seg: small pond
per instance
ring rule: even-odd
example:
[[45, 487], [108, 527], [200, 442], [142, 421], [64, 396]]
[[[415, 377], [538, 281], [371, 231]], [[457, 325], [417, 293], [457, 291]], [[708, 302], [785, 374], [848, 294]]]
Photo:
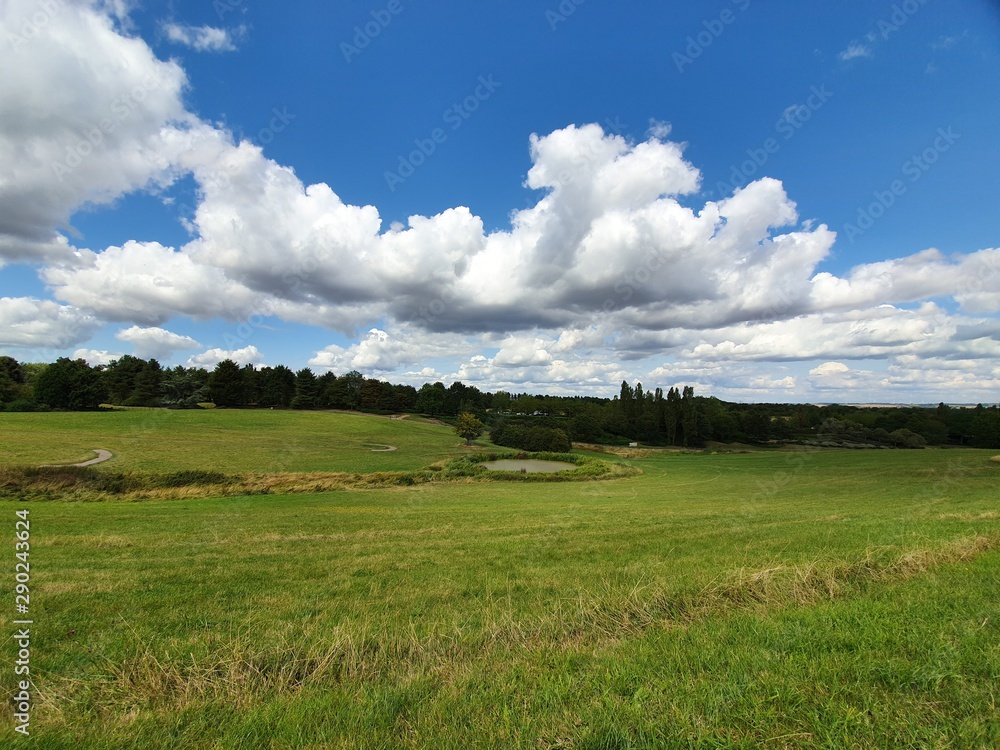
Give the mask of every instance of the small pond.
[[546, 473], [570, 470], [578, 468], [575, 464], [565, 462], [530, 459], [507, 459], [485, 462], [479, 465], [491, 470], [521, 472], [522, 470], [528, 473]]

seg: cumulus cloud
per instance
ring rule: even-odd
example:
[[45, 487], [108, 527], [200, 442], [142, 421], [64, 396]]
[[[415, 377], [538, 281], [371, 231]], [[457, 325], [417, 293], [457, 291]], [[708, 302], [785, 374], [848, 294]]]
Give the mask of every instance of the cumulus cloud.
[[[779, 181], [764, 177], [713, 201], [699, 197], [702, 175], [670, 138], [669, 124], [653, 120], [644, 140], [634, 141], [590, 123], [526, 136], [531, 162], [524, 185], [541, 196], [512, 214], [509, 228], [487, 232], [481, 219], [462, 205], [385, 228], [377, 207], [349, 205], [328, 183], [305, 184], [292, 169], [185, 110], [186, 75], [177, 62], [159, 60], [141, 38], [124, 34], [129, 6], [125, 0], [66, 4], [32, 40], [16, 37], [20, 21], [38, 10], [31, 0], [11, 0], [0, 7], [1, 63], [0, 117], [0, 261], [42, 260], [41, 278], [61, 303], [21, 298], [0, 300], [0, 345], [34, 347], [78, 347], [106, 320], [132, 325], [118, 334], [145, 353], [166, 356], [199, 345], [159, 327], [178, 314], [200, 319], [267, 316], [340, 330], [351, 341], [318, 350], [309, 365], [341, 372], [354, 369], [385, 376], [462, 378], [489, 388], [603, 389], [631, 374], [717, 386], [730, 393], [799, 393], [845, 375], [775, 363], [885, 361], [887, 372], [867, 379], [871, 388], [981, 388], [998, 377], [983, 364], [1000, 355], [995, 316], [1000, 307], [1000, 249], [949, 256], [934, 248], [834, 274], [824, 267], [837, 235], [821, 222], [800, 222], [796, 205]], [[98, 250], [74, 248], [69, 220], [82, 206], [107, 204], [128, 193], [167, 185], [183, 174], [194, 177], [198, 202], [189, 226], [192, 239], [180, 248], [136, 240]], [[207, 50], [227, 50], [241, 32], [167, 24], [165, 33], [179, 43]], [[208, 367], [227, 357], [259, 364], [261, 353], [251, 346], [233, 351], [210, 349], [188, 360]], [[871, 39], [847, 47], [841, 59], [869, 56]], [[972, 362], [958, 376], [945, 362]], [[908, 370], [939, 373], [921, 381]]]
[[413, 331], [406, 328], [396, 329], [392, 334], [373, 327], [361, 341], [347, 348], [336, 345], [327, 346], [308, 361], [309, 365], [342, 374], [352, 370], [373, 373], [389, 373], [408, 366], [422, 364], [438, 356], [453, 356], [456, 351], [468, 347], [468, 343], [452, 336], [414, 336]]
[[234, 350], [226, 350], [219, 348], [213, 348], [189, 358], [186, 366], [211, 369], [220, 362], [227, 359], [231, 360], [240, 365], [260, 365], [263, 361], [263, 355], [253, 344], [242, 348]]
[[[81, 206], [107, 204], [122, 195], [148, 185], [162, 185], [174, 180], [179, 153], [170, 147], [179, 142], [169, 137], [169, 131], [181, 132], [196, 126], [196, 119], [186, 111], [182, 98], [188, 79], [176, 62], [158, 60], [143, 40], [122, 35], [102, 6], [79, 3], [58, 3], [50, 14], [33, 0], [7, 0], [0, 7], [0, 67], [0, 107], [5, 115], [0, 120], [0, 185], [0, 259], [32, 260], [70, 257], [72, 249], [56, 230], [67, 229], [71, 215]], [[34, 31], [28, 37], [21, 33], [27, 20]], [[43, 17], [46, 22], [34, 25], [30, 19]]]
[[102, 324], [95, 317], [70, 306], [63, 306], [51, 301], [24, 297], [20, 298], [2, 297], [0, 301], [0, 346], [23, 348], [66, 348], [85, 342]]
[[52, 289], [57, 298], [93, 312], [108, 320], [158, 325], [179, 313], [203, 319], [217, 316], [231, 319], [244, 317], [262, 308], [264, 304], [258, 295], [239, 283], [231, 280], [219, 269], [199, 265], [187, 254], [153, 242], [130, 241], [119, 247], [111, 247], [99, 253], [80, 251], [72, 264], [53, 265], [43, 270], [40, 275]]
[[951, 296], [958, 302], [963, 310], [973, 313], [994, 312], [1000, 309], [1000, 249], [992, 248], [949, 258], [936, 248], [930, 248], [910, 256], [856, 266], [844, 278], [820, 272], [812, 279], [811, 308], [816, 309], [851, 308], [887, 302], [912, 302], [934, 297]]
[[158, 327], [143, 328], [138, 326], [133, 326], [127, 329], [120, 330], [115, 336], [118, 340], [132, 344], [136, 356], [143, 359], [154, 358], [158, 360], [167, 360], [176, 352], [200, 347], [200, 343], [189, 337], [180, 335]]
[[195, 26], [179, 24], [175, 22], [166, 22], [162, 26], [165, 36], [172, 42], [186, 46], [200, 52], [225, 52], [237, 50], [236, 43], [244, 38], [246, 31], [246, 26], [241, 26], [235, 29], [226, 29], [208, 26]]

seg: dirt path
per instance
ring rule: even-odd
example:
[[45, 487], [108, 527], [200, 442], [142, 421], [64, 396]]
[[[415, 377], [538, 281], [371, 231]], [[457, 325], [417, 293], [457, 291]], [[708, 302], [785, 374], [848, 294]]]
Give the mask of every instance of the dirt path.
[[399, 449], [395, 446], [384, 444], [377, 444], [371, 443], [370, 445], [380, 445], [385, 446], [380, 448], [371, 448], [370, 451], [373, 452], [391, 452]]
[[95, 458], [83, 462], [71, 464], [62, 464], [42, 465], [42, 468], [61, 466], [84, 467], [104, 462], [112, 458], [113, 454], [109, 451], [102, 449], [91, 449], [98, 454]]

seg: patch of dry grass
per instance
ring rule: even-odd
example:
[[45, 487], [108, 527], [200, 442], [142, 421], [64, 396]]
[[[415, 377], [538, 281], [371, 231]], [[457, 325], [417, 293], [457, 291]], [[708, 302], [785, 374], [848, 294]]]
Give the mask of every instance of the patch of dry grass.
[[[440, 462], [427, 469], [415, 471], [386, 471], [367, 473], [325, 472], [293, 472], [236, 474], [228, 475], [215, 472], [176, 472], [172, 473], [114, 472], [88, 467], [32, 467], [16, 466], [0, 467], [0, 498], [67, 501], [148, 500], [175, 500], [267, 494], [311, 494], [341, 490], [404, 487], [443, 482], [458, 483], [493, 481], [489, 476], [468, 476], [451, 472]], [[580, 480], [620, 478], [640, 473], [638, 469], [614, 463], [592, 462], [600, 464], [603, 471], [576, 478]], [[543, 480], [538, 474], [517, 479], [528, 481]]]

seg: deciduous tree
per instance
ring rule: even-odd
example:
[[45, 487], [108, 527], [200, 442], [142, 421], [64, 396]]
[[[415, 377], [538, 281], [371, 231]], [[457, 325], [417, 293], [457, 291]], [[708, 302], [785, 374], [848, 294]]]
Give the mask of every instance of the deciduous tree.
[[486, 430], [486, 425], [473, 415], [468, 413], [462, 413], [458, 415], [455, 427], [455, 432], [466, 441], [466, 445], [471, 445], [472, 440], [476, 439]]

